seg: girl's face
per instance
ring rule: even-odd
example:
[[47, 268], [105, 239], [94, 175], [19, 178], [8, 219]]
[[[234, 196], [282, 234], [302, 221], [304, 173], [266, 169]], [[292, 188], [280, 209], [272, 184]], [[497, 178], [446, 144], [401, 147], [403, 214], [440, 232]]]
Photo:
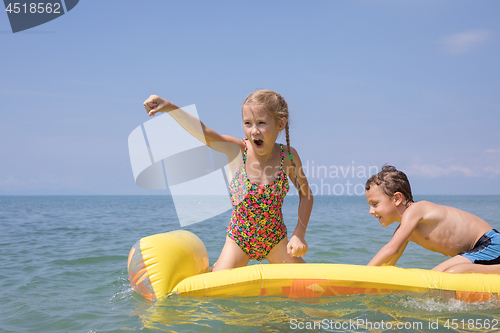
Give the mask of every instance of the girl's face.
[[391, 224], [396, 221], [400, 222], [401, 216], [398, 210], [397, 205], [397, 200], [386, 195], [378, 185], [372, 185], [369, 190], [365, 191], [365, 195], [368, 203], [370, 205], [370, 209], [369, 213], [377, 218], [382, 226], [385, 227]]
[[242, 111], [244, 132], [246, 137], [250, 142], [258, 155], [263, 155], [271, 151], [274, 147], [275, 142], [279, 133], [283, 130], [286, 124], [286, 118], [281, 118], [278, 122], [272, 115], [267, 112], [263, 106], [257, 105], [244, 105]]

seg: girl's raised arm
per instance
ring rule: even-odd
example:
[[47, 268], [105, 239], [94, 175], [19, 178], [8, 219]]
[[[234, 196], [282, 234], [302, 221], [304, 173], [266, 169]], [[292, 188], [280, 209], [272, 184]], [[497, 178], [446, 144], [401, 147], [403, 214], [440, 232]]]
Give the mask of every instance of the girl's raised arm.
[[[204, 125], [203, 122], [194, 116], [186, 112], [171, 102], [156, 95], [151, 95], [143, 104], [149, 115], [152, 116], [160, 112], [166, 112], [184, 128], [187, 132], [200, 141], [213, 149], [227, 154], [228, 155], [234, 155], [237, 146], [242, 152], [245, 146], [241, 141], [234, 137], [226, 135], [222, 135]], [[233, 143], [228, 145], [227, 143]], [[231, 144], [237, 144], [235, 146]]]

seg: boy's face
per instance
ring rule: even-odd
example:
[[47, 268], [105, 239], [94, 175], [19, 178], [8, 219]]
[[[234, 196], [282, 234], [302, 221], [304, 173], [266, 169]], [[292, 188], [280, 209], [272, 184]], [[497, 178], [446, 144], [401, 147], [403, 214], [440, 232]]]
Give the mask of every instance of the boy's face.
[[369, 213], [377, 218], [382, 226], [385, 227], [400, 219], [400, 215], [394, 198], [392, 198], [383, 193], [381, 187], [377, 185], [372, 185], [369, 190], [365, 191], [365, 195], [368, 203], [370, 205], [370, 209]]

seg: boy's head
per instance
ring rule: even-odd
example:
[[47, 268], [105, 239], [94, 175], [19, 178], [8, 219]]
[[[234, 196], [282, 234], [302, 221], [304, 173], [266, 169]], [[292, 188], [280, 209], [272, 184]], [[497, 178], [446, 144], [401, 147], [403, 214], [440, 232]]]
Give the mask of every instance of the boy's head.
[[384, 194], [391, 198], [395, 195], [396, 192], [400, 192], [405, 198], [405, 206], [407, 206], [409, 202], [413, 202], [410, 184], [406, 175], [402, 171], [398, 171], [394, 166], [384, 165], [381, 171], [368, 179], [366, 183], [365, 190], [368, 191], [371, 187], [375, 185], [379, 186]]

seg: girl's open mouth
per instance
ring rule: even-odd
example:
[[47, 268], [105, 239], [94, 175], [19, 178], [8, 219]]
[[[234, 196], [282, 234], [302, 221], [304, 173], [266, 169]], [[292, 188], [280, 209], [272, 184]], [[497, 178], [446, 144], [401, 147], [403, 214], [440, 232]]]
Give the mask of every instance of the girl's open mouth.
[[258, 148], [262, 148], [263, 144], [263, 141], [259, 139], [255, 139], [254, 142], [257, 147]]

